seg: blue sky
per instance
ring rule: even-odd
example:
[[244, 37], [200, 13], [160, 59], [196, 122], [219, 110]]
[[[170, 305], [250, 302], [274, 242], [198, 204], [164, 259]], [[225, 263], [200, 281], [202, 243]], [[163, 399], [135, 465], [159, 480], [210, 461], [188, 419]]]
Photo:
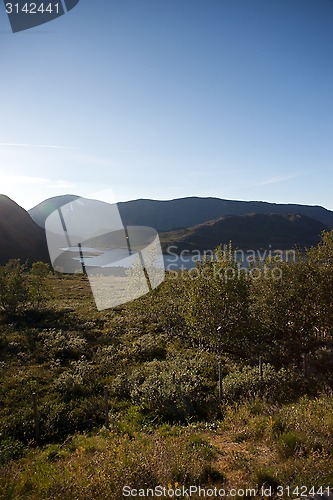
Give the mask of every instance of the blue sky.
[[81, 0], [78, 6], [63, 17], [35, 29], [12, 34], [2, 2], [0, 6], [1, 102], [0, 139], [0, 191], [28, 209], [46, 198], [60, 194], [71, 193], [87, 196], [111, 188], [117, 201], [140, 198], [169, 199], [187, 196], [215, 196], [221, 198], [321, 205], [333, 210], [332, 186], [333, 172], [333, 0]]

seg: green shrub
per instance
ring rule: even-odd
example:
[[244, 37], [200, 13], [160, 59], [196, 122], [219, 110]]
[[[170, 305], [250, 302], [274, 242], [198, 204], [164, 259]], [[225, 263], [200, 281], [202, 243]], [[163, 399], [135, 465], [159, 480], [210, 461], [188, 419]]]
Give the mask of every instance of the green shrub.
[[0, 308], [8, 314], [14, 314], [27, 305], [28, 298], [28, 287], [25, 274], [26, 264], [21, 264], [19, 259], [11, 259], [6, 265], [0, 266]]
[[25, 450], [23, 443], [13, 438], [5, 438], [0, 443], [0, 465], [3, 465], [13, 459], [16, 459], [22, 456]]
[[145, 334], [133, 343], [133, 357], [140, 361], [150, 361], [156, 359], [158, 360], [166, 358], [166, 349], [163, 341], [163, 344], [156, 335], [150, 334]]
[[241, 370], [235, 371], [229, 374], [224, 378], [223, 385], [224, 396], [227, 402], [233, 402], [245, 399], [254, 398], [258, 396], [272, 402], [283, 402], [290, 401], [304, 393], [306, 386], [304, 380], [298, 373], [288, 369], [282, 368], [276, 371], [270, 364], [263, 365], [263, 375], [261, 378], [257, 367], [246, 366]]
[[36, 262], [32, 264], [31, 269], [29, 273], [29, 298], [33, 305], [39, 308], [43, 302], [47, 300], [50, 294], [50, 287], [47, 283], [47, 278], [50, 273], [50, 269], [49, 265], [43, 262]]
[[216, 413], [218, 407], [215, 363], [211, 363], [213, 358], [208, 355], [200, 354], [190, 359], [183, 359], [177, 358], [165, 361], [154, 361], [146, 363], [141, 367], [133, 371], [127, 380], [123, 378], [124, 386], [134, 404], [138, 405], [155, 417], [169, 421], [181, 421], [192, 418], [203, 418]]
[[53, 328], [43, 331], [41, 335], [43, 352], [52, 360], [60, 359], [60, 361], [76, 360], [78, 359], [87, 352], [87, 341], [75, 332], [59, 330]]
[[64, 372], [55, 380], [54, 384], [57, 391], [61, 393], [66, 401], [67, 401], [75, 397], [89, 393], [89, 389], [91, 389], [91, 383], [95, 381], [94, 376], [94, 369], [93, 365], [85, 360], [79, 360], [79, 361], [71, 363], [71, 369]]
[[291, 457], [297, 452], [299, 452], [302, 445], [302, 440], [297, 433], [293, 431], [288, 431], [290, 432], [285, 432], [280, 435], [278, 439], [278, 445], [279, 451], [282, 457], [287, 458]]

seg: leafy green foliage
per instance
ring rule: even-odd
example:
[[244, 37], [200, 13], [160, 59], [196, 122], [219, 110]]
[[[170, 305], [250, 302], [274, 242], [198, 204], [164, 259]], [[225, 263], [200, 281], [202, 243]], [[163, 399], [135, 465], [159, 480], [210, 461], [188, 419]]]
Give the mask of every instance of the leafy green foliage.
[[197, 339], [198, 344], [202, 346], [210, 345], [215, 352], [225, 351], [236, 354], [245, 353], [250, 330], [249, 311], [249, 283], [245, 272], [234, 259], [234, 254], [231, 244], [227, 250], [217, 249], [215, 260], [205, 260], [197, 265], [196, 269], [188, 273], [184, 290], [184, 319], [193, 339]]
[[26, 264], [21, 264], [19, 260], [13, 259], [6, 264], [0, 267], [0, 308], [7, 313], [15, 314], [18, 310], [23, 308], [27, 304], [28, 298], [28, 288], [25, 277]]
[[[164, 361], [154, 361], [146, 363], [141, 367], [133, 371], [127, 379], [121, 378], [116, 379], [115, 390], [130, 398], [134, 404], [139, 405], [143, 410], [148, 411], [151, 416], [170, 421], [182, 421], [192, 418], [203, 418], [215, 413], [218, 407], [216, 387], [216, 370], [212, 367], [216, 366], [216, 360], [203, 352], [190, 359], [180, 358]], [[210, 364], [210, 370], [206, 365]], [[126, 388], [124, 392], [124, 382]]]
[[42, 303], [46, 301], [50, 293], [50, 287], [47, 282], [47, 278], [50, 273], [50, 269], [48, 264], [41, 262], [35, 262], [32, 266], [29, 275], [30, 280], [29, 287], [29, 297], [33, 305], [40, 307]]
[[[35, 264], [29, 272], [23, 264], [13, 260], [0, 268], [0, 305], [2, 312], [0, 326], [0, 433], [3, 461], [12, 464], [23, 454], [34, 440], [34, 426], [31, 393], [37, 393], [40, 424], [40, 445], [61, 442], [74, 433], [99, 428], [104, 424], [103, 386], [109, 387], [109, 417], [113, 436], [128, 436], [120, 445], [134, 453], [130, 443], [141, 431], [156, 435], [160, 431], [163, 439], [173, 438], [186, 425], [201, 426], [207, 431], [219, 425], [216, 419], [224, 418], [222, 425], [231, 427], [239, 422], [233, 443], [242, 446], [251, 439], [265, 439], [274, 449], [278, 460], [296, 462], [301, 454], [305, 464], [299, 478], [320, 477], [320, 467], [310, 461], [318, 458], [327, 478], [333, 447], [331, 398], [324, 404], [323, 392], [331, 393], [333, 385], [333, 261], [333, 234], [324, 234], [320, 245], [291, 261], [270, 259], [252, 264], [252, 272], [241, 268], [234, 258], [232, 247], [214, 261], [205, 260], [192, 272], [168, 273], [166, 281], [150, 294], [124, 306], [101, 312], [96, 312], [87, 279], [81, 276], [57, 276], [49, 273], [47, 266]], [[176, 481], [190, 477], [214, 482], [215, 473], [207, 463], [196, 473], [189, 471], [180, 456], [171, 472], [163, 476]], [[135, 476], [127, 475], [135, 481], [152, 481], [151, 471], [141, 474], [144, 454], [137, 463], [133, 457], [112, 474], [125, 473], [126, 467], [137, 466]], [[51, 448], [45, 459], [52, 467], [65, 460], [62, 448]], [[221, 406], [218, 396], [218, 364], [222, 361], [224, 399]], [[26, 478], [20, 494], [24, 496], [30, 488], [41, 491]], [[265, 359], [262, 379], [257, 366], [259, 354]], [[199, 439], [189, 444], [194, 450], [207, 448]], [[256, 480], [263, 464], [258, 464], [249, 471]], [[288, 474], [281, 469], [277, 478], [288, 483]], [[303, 354], [307, 354], [307, 377], [303, 372]], [[146, 442], [139, 441], [142, 450], [151, 450]], [[297, 402], [305, 393], [313, 399]], [[239, 453], [239, 463], [246, 464], [246, 458]], [[182, 422], [177, 431], [169, 424]], [[269, 404], [272, 415], [267, 413]]]
[[0, 266], [0, 308], [7, 314], [14, 316], [28, 307], [29, 305], [38, 308], [47, 301], [50, 292], [50, 288], [47, 282], [47, 278], [50, 274], [50, 270], [48, 265], [42, 262], [34, 262], [28, 273], [27, 263], [22, 264], [19, 259], [11, 259], [7, 264]]
[[24, 445], [19, 441], [12, 438], [3, 439], [0, 443], [0, 465], [3, 465], [7, 463], [11, 460], [16, 459], [22, 456], [25, 450]]
[[263, 366], [263, 374], [261, 378], [257, 367], [245, 366], [243, 369], [234, 371], [225, 377], [223, 385], [225, 399], [230, 402], [238, 401], [242, 399], [245, 400], [251, 398], [259, 397], [269, 401], [283, 403], [295, 399], [300, 394], [306, 390], [306, 384], [302, 375], [292, 370], [283, 368], [277, 370], [272, 366], [268, 364]]

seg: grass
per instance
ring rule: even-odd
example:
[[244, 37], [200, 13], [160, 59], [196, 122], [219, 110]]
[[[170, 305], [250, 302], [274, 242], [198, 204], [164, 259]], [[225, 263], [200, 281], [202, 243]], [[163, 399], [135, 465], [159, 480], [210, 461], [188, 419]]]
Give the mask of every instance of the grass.
[[[227, 488], [250, 488], [271, 487], [276, 490], [278, 485], [327, 487], [333, 483], [333, 397], [328, 393], [312, 398], [300, 395], [291, 403], [274, 402], [272, 395], [267, 399], [257, 396], [218, 406], [217, 355], [214, 351], [191, 347], [185, 334], [175, 336], [172, 320], [166, 326], [158, 313], [160, 301], [166, 301], [162, 293], [115, 309], [97, 312], [92, 298], [88, 281], [83, 276], [49, 276], [51, 294], [44, 308], [24, 311], [20, 316], [0, 320], [0, 499], [120, 499], [125, 483], [135, 488], [154, 487], [158, 484], [216, 486]], [[31, 393], [37, 392], [41, 435], [38, 445], [35, 441]], [[105, 384], [109, 387], [110, 429], [104, 429], [104, 402], [103, 393]], [[224, 368], [230, 373], [240, 369], [239, 361], [224, 357]], [[152, 308], [156, 299], [157, 309]]]
[[332, 459], [333, 453], [333, 430], [332, 425], [333, 397], [324, 396], [311, 400], [306, 397], [301, 398], [299, 402], [279, 407], [275, 407], [271, 405], [262, 405], [260, 414], [257, 414], [256, 401], [226, 408], [225, 418], [218, 431], [210, 440], [219, 451], [218, 467], [224, 470], [228, 479], [227, 484], [243, 487], [248, 484], [258, 488], [264, 484], [272, 486], [287, 484], [294, 488], [302, 485], [319, 487], [332, 485], [333, 481]]
[[159, 484], [166, 485], [175, 483], [180, 485], [211, 484], [217, 479], [221, 480], [222, 476], [212, 465], [216, 453], [210, 444], [201, 437], [196, 436], [185, 429], [176, 434], [162, 435], [158, 430], [149, 434], [141, 432], [131, 436], [113, 430], [109, 431], [105, 429], [93, 435], [78, 434], [61, 445], [49, 445], [37, 450], [29, 451], [25, 457], [9, 464], [1, 469], [0, 494], [1, 498], [16, 499], [26, 498], [39, 500], [43, 498], [67, 499], [78, 498], [92, 499], [97, 498], [122, 498], [123, 485], [129, 485], [133, 488], [154, 487]]

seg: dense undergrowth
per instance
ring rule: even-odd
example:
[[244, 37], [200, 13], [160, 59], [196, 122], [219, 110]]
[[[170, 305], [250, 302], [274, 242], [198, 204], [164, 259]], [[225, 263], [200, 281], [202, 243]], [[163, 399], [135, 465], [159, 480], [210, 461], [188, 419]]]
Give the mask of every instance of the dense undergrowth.
[[[332, 350], [333, 316], [333, 234], [327, 232], [318, 246], [292, 262], [276, 260], [253, 264], [251, 272], [240, 270], [230, 248], [215, 262], [202, 262], [194, 273], [169, 273], [165, 282], [150, 294], [132, 303], [102, 312], [96, 311], [87, 279], [83, 276], [52, 275], [39, 265], [27, 274], [22, 266], [14, 263], [1, 267], [0, 280], [0, 468], [0, 498], [121, 498], [123, 485], [129, 484], [136, 488], [160, 484], [252, 486], [258, 488], [264, 483], [276, 488], [278, 484], [326, 486], [333, 481], [331, 468], [333, 448]], [[31, 396], [37, 394], [40, 434], [36, 443]], [[102, 428], [105, 422], [103, 390], [106, 385], [109, 392], [109, 429]], [[223, 401], [218, 400], [218, 362], [223, 366]], [[258, 369], [259, 356], [263, 359], [262, 374]], [[12, 293], [19, 286], [20, 294]]]

